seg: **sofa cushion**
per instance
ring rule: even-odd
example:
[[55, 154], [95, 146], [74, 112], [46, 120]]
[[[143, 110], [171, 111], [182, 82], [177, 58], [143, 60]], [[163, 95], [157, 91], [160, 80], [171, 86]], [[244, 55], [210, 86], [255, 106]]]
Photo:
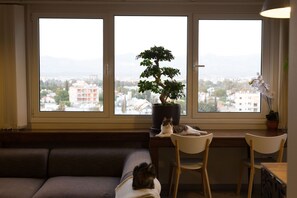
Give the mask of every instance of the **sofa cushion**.
[[45, 180], [44, 179], [30, 178], [0, 178], [0, 197], [3, 198], [31, 198], [38, 190], [41, 187]]
[[40, 149], [36, 148], [32, 149], [16, 148], [0, 148], [0, 177], [13, 177], [42, 178], [46, 177], [47, 171], [48, 149]]
[[115, 198], [115, 187], [119, 184], [120, 178], [114, 177], [80, 177], [62, 176], [59, 177], [55, 177], [49, 178], [39, 191], [34, 195], [34, 198], [49, 198], [51, 197], [60, 198]]
[[104, 148], [61, 148], [51, 150], [49, 158], [49, 166], [48, 173], [49, 177], [62, 176], [98, 176], [117, 177], [121, 177], [125, 160], [126, 158], [134, 149]]

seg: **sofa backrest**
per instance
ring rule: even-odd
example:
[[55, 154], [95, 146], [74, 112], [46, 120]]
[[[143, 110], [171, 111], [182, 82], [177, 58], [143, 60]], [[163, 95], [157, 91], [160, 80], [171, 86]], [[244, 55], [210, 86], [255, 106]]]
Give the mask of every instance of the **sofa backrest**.
[[120, 148], [122, 149], [116, 148], [58, 148], [56, 149], [52, 149], [49, 156], [48, 175], [49, 177], [60, 176], [100, 176], [121, 177], [125, 160], [128, 155], [136, 149]]
[[47, 171], [48, 156], [49, 150], [47, 149], [36, 148], [32, 149], [16, 148], [0, 148], [0, 177], [21, 177], [26, 178], [24, 177], [35, 178], [42, 178], [46, 177]]

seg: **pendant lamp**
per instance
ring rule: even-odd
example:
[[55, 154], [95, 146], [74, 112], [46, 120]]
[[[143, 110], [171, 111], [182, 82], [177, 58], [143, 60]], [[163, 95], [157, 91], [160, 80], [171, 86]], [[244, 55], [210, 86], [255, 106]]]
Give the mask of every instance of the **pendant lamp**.
[[264, 4], [263, 5], [262, 10], [260, 13], [261, 16], [272, 18], [290, 18], [291, 7], [290, 6], [289, 0], [265, 0]]

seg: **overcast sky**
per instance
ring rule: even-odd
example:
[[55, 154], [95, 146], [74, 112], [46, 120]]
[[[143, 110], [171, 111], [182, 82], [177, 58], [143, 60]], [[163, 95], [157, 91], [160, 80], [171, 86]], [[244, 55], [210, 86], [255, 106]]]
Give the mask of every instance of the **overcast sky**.
[[[115, 16], [115, 67], [116, 77], [120, 77], [121, 72], [126, 76], [135, 72], [137, 77], [139, 72], [144, 69], [139, 66], [139, 61], [135, 61], [135, 56], [142, 51], [155, 45], [164, 47], [171, 50], [176, 59], [173, 63], [177, 67], [182, 68], [183, 76], [186, 76], [187, 52], [187, 17], [183, 16], [173, 17], [154, 17], [144, 16], [140, 17], [130, 16]], [[62, 59], [81, 60], [86, 60], [90, 61], [99, 60], [98, 67], [103, 67], [102, 63], [103, 57], [103, 19], [51, 19], [43, 18], [39, 20], [40, 30], [40, 53], [41, 57], [49, 57]], [[256, 54], [261, 55], [261, 20], [251, 21], [234, 20], [230, 21], [218, 20], [203, 20], [199, 22], [199, 46], [200, 60], [199, 65], [212, 62], [215, 66], [214, 60], [208, 60], [204, 57], [214, 57], [219, 56], [234, 57], [234, 55], [251, 57]], [[256, 64], [262, 60], [259, 56], [254, 62], [250, 64]], [[61, 63], [56, 65], [61, 69]], [[217, 70], [211, 69], [212, 72]]]

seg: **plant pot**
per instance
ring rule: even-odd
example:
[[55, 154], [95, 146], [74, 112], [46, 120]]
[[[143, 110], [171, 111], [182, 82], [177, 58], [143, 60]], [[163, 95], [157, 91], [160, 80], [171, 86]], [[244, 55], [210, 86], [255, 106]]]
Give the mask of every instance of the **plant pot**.
[[267, 129], [271, 131], [274, 131], [278, 129], [278, 127], [279, 121], [277, 120], [267, 120], [266, 123]]
[[160, 104], [153, 104], [152, 111], [152, 126], [151, 130], [156, 133], [158, 133], [162, 130], [160, 128], [164, 117], [173, 119], [173, 125], [178, 125], [180, 120], [180, 108], [181, 108], [179, 104], [168, 104], [164, 105]]

